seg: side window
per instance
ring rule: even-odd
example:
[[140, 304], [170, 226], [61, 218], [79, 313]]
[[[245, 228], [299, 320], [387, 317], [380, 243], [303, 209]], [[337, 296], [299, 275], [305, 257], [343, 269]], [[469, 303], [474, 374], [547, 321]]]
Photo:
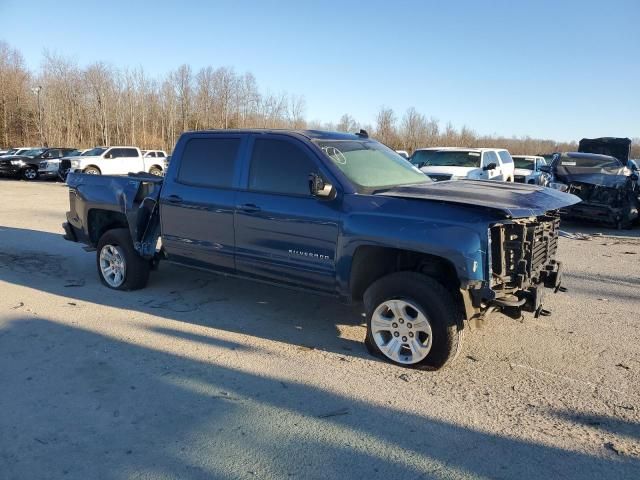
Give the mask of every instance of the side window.
[[153, 152], [148, 152], [147, 157], [155, 158], [156, 156], [156, 152], [151, 151]]
[[114, 159], [120, 157], [120, 151], [121, 149], [116, 148], [112, 148], [105, 154], [105, 158], [109, 158]]
[[132, 148], [121, 148], [123, 149], [119, 149], [121, 153], [120, 154], [121, 157], [139, 157], [139, 154], [137, 150]]
[[236, 159], [241, 142], [240, 138], [191, 138], [187, 143], [182, 155], [178, 176], [178, 182], [206, 186], [232, 188]]
[[497, 156], [495, 152], [491, 151], [486, 151], [488, 152], [484, 152], [483, 159], [483, 166], [486, 166], [492, 163], [495, 163], [498, 167], [500, 163]]
[[56, 149], [52, 150], [51, 150], [48, 152], [49, 154], [48, 158], [59, 158], [62, 156], [61, 151], [62, 150]]
[[317, 170], [316, 164], [302, 148], [286, 140], [270, 139], [256, 139], [252, 152], [249, 179], [249, 190], [296, 195], [310, 195], [309, 186], [309, 174]]
[[501, 159], [503, 164], [513, 164], [513, 160], [512, 158], [508, 152], [504, 150], [498, 152]]

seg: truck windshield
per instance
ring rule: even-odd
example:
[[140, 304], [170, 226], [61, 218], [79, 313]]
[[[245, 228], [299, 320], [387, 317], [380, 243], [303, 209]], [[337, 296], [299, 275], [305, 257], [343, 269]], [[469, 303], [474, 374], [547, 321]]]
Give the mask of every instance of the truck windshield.
[[533, 158], [521, 157], [513, 157], [515, 168], [533, 170], [534, 168], [534, 160]]
[[402, 185], [425, 183], [431, 183], [430, 179], [397, 153], [377, 141], [364, 140], [314, 140], [327, 157], [346, 175], [349, 180], [359, 187], [367, 189], [379, 189]]
[[440, 166], [463, 167], [480, 167], [480, 152], [458, 151], [444, 151], [429, 152], [430, 154], [423, 163], [422, 166]]
[[81, 156], [98, 156], [105, 152], [107, 148], [97, 147], [92, 149], [91, 149], [81, 154]]
[[417, 150], [410, 159], [411, 163], [419, 168], [429, 164], [429, 159], [433, 156], [438, 153], [438, 150]]

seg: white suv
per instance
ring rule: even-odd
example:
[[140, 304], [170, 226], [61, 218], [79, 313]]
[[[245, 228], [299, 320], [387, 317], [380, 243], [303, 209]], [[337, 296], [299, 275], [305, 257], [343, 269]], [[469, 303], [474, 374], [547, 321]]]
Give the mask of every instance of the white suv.
[[453, 180], [462, 178], [514, 182], [515, 169], [512, 157], [506, 149], [485, 148], [435, 147], [429, 148], [417, 149], [410, 158], [411, 162], [435, 181]]

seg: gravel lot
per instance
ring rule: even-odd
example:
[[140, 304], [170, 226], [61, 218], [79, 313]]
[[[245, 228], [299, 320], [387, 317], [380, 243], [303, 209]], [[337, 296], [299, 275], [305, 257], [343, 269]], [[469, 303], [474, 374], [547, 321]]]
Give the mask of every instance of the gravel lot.
[[360, 311], [326, 299], [162, 264], [145, 291], [120, 293], [101, 287], [95, 269], [95, 255], [61, 238], [61, 225], [68, 205], [67, 190], [62, 184], [0, 180], [0, 479], [249, 478], [355, 478], [380, 479], [455, 478], [585, 478], [640, 479], [640, 230], [620, 232], [570, 225], [569, 231], [604, 232], [587, 240], [561, 238], [559, 258], [566, 263], [568, 292], [547, 297], [553, 317], [518, 322], [497, 314], [485, 328], [469, 332], [464, 352], [454, 366], [436, 373], [401, 369], [368, 356], [361, 342], [365, 332]]

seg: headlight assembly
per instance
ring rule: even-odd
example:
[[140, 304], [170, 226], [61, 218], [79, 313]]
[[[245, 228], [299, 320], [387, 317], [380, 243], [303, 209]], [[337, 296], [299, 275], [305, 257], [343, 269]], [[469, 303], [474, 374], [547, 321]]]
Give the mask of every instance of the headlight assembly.
[[24, 165], [24, 161], [22, 160], [11, 160], [11, 164], [14, 165], [19, 166]]

